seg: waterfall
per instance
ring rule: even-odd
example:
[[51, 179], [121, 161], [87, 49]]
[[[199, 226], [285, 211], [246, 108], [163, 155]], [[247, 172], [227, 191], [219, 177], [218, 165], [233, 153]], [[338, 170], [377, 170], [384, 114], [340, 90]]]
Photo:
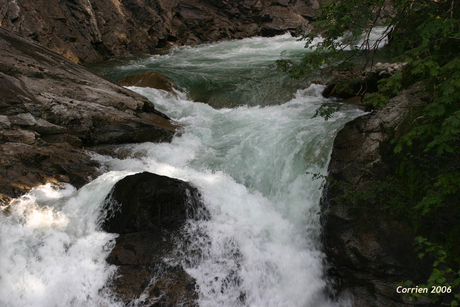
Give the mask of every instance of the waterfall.
[[78, 191], [70, 186], [57, 188], [50, 185], [38, 187], [9, 206], [0, 217], [0, 306], [116, 306], [120, 304], [105, 285], [115, 273], [116, 267], [108, 265], [104, 260], [113, 247], [116, 236], [99, 230], [96, 219], [104, 199], [116, 182], [128, 174], [147, 171], [188, 181], [198, 188], [212, 219], [188, 222], [186, 231], [194, 240], [183, 249], [200, 250], [200, 255], [184, 263], [184, 269], [198, 282], [199, 306], [334, 306], [323, 295], [326, 284], [323, 274], [323, 255], [320, 242], [319, 203], [322, 184], [313, 174], [325, 175], [334, 137], [343, 124], [364, 113], [351, 106], [344, 106], [329, 119], [314, 116], [317, 109], [325, 103], [337, 103], [321, 97], [322, 85], [313, 85], [302, 89], [277, 72], [273, 64], [283, 49], [286, 56], [297, 57], [303, 53], [303, 43], [287, 35], [273, 38], [256, 38], [175, 49], [168, 53], [96, 68], [109, 79], [147, 70], [155, 70], [174, 78], [182, 89], [173, 94], [157, 89], [133, 87], [129, 88], [152, 100], [157, 108], [179, 123], [184, 128], [170, 143], [145, 143], [120, 146], [117, 150], [129, 152], [129, 157], [122, 160], [107, 156], [94, 155], [104, 165], [105, 173]]

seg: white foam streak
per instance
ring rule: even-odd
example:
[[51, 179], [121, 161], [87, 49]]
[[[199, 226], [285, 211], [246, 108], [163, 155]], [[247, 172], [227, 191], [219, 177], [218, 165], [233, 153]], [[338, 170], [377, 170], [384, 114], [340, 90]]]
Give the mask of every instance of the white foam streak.
[[[336, 43], [342, 44], [343, 50], [362, 49], [380, 49], [384, 47], [388, 42], [388, 35], [390, 31], [390, 28], [383, 26], [374, 26], [369, 33], [367, 28], [360, 36], [356, 37], [352, 37], [351, 33], [349, 32], [335, 40]], [[319, 37], [315, 37], [313, 41], [309, 46], [313, 47], [317, 46], [325, 40], [320, 35]]]
[[116, 268], [107, 266], [104, 260], [110, 248], [114, 235], [97, 231], [97, 217], [99, 213], [98, 196], [94, 194], [94, 185], [103, 190], [105, 189], [95, 182], [84, 188], [77, 194], [74, 188], [68, 186], [61, 189], [56, 189], [49, 185], [36, 188], [29, 194], [13, 202], [8, 211], [8, 216], [0, 215], [0, 249], [2, 253], [0, 260], [0, 306], [32, 307], [37, 306], [101, 306], [116, 305], [115, 301], [104, 289], [106, 283]]

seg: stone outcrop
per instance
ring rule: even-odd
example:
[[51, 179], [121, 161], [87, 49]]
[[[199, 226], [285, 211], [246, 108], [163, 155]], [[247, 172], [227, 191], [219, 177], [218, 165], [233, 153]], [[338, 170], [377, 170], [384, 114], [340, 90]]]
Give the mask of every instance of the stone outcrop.
[[23, 36], [31, 38], [37, 41], [77, 63], [94, 63], [108, 57], [120, 57], [132, 54], [147, 54], [156, 48], [172, 45], [192, 45], [197, 43], [248, 37], [257, 35], [270, 36], [290, 32], [297, 35], [302, 34], [310, 30], [309, 20], [314, 16], [319, 6], [318, 0], [240, 0], [236, 1], [216, 0], [199, 1], [195, 0], [125, 0], [118, 1], [108, 0], [36, 0], [32, 1], [20, 0], [0, 0], [0, 25]]
[[91, 160], [87, 150], [92, 146], [110, 145], [131, 142], [160, 141], [170, 141], [175, 133], [176, 125], [165, 115], [155, 110], [154, 104], [144, 97], [97, 76], [80, 66], [31, 40], [23, 38], [0, 28], [0, 184], [0, 196], [4, 205], [10, 199], [20, 196], [34, 186], [51, 181], [57, 182], [68, 182], [79, 187], [97, 174], [97, 163]]
[[383, 108], [349, 122], [338, 134], [335, 141], [328, 171], [332, 183], [325, 188], [322, 203], [322, 220], [324, 227], [324, 245], [326, 254], [331, 265], [329, 275], [335, 280], [336, 290], [339, 296], [350, 294], [354, 297], [354, 306], [413, 306], [427, 306], [430, 301], [422, 300], [416, 303], [403, 300], [404, 294], [396, 293], [397, 284], [411, 279], [415, 284], [427, 282], [428, 265], [420, 261], [414, 250], [415, 234], [407, 222], [385, 214], [379, 208], [379, 203], [362, 203], [357, 199], [343, 199], [339, 197], [347, 194], [347, 188], [351, 186], [359, 191], [364, 191], [373, 180], [378, 180], [394, 174], [394, 164], [390, 141], [391, 136], [399, 130], [411, 109], [423, 105], [421, 87], [415, 86], [395, 97]]
[[181, 229], [188, 219], [209, 219], [209, 214], [201, 202], [199, 193], [196, 188], [183, 181], [146, 172], [128, 176], [117, 182], [106, 200], [101, 219], [103, 229], [109, 232], [121, 234], [116, 240], [116, 245], [107, 259], [108, 263], [117, 265], [119, 275], [112, 281], [112, 288], [118, 296], [125, 304], [143, 295], [145, 299], [142, 306], [197, 306], [197, 296], [195, 280], [185, 272], [181, 264], [183, 255], [174, 242], [184, 242]]

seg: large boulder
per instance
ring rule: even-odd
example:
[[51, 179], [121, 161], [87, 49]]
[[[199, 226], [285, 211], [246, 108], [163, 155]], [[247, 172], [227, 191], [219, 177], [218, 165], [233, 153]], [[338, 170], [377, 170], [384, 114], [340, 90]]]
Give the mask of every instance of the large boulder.
[[[426, 262], [421, 262], [414, 249], [415, 234], [408, 222], [385, 214], [379, 207], [378, 203], [365, 203], [352, 197], [345, 197], [350, 186], [359, 191], [365, 191], [373, 180], [383, 180], [388, 175], [394, 174], [394, 164], [390, 141], [390, 137], [402, 124], [412, 108], [416, 108], [424, 104], [420, 97], [423, 97], [422, 86], [413, 86], [392, 99], [386, 107], [347, 123], [337, 136], [335, 140], [328, 170], [331, 184], [326, 185], [321, 203], [322, 215], [324, 247], [330, 266], [329, 275], [334, 281], [338, 297], [350, 294], [354, 297], [354, 306], [412, 306], [412, 302], [404, 299], [404, 295], [396, 292], [398, 284], [406, 280], [411, 280], [416, 284], [426, 282], [430, 267]], [[416, 306], [428, 306], [429, 302], [425, 298], [418, 302]]]
[[52, 181], [61, 182], [69, 182], [79, 187], [97, 174], [99, 165], [90, 159], [87, 149], [92, 146], [111, 145], [148, 141], [158, 142], [171, 140], [177, 127], [167, 116], [156, 110], [154, 105], [146, 98], [106, 80], [37, 43], [0, 28], [0, 150], [1, 154], [0, 181], [0, 197], [2, 204], [6, 204], [12, 198], [20, 196], [35, 186]]
[[308, 32], [311, 28], [309, 21], [316, 13], [319, 6], [318, 0], [271, 0], [265, 1], [255, 0], [219, 1], [175, 0], [168, 1], [162, 0], [125, 0], [121, 1], [103, 0], [26, 0], [20, 1], [0, 0], [1, 26], [37, 41], [77, 63], [93, 63], [109, 57], [120, 57], [135, 54], [149, 54], [156, 48], [176, 44], [180, 45], [229, 39], [234, 39], [258, 35], [269, 36], [289, 32], [299, 35]]
[[101, 228], [107, 231], [120, 234], [116, 241], [116, 245], [107, 259], [108, 263], [117, 265], [119, 275], [112, 281], [112, 288], [121, 300], [126, 303], [139, 298], [141, 294], [145, 297], [144, 306], [197, 306], [197, 291], [194, 279], [185, 272], [182, 266], [184, 252], [176, 243], [185, 241], [182, 230], [188, 219], [209, 219], [209, 214], [201, 202], [198, 190], [187, 182], [146, 172], [133, 175], [128, 176], [116, 183], [106, 200], [101, 217]]
[[143, 172], [134, 175], [128, 176], [116, 183], [109, 196], [106, 202], [106, 207], [102, 210], [106, 212], [108, 218], [103, 221], [102, 228], [108, 232], [125, 234], [153, 229], [161, 229], [174, 231], [181, 227], [188, 218], [206, 217], [207, 215], [201, 202], [199, 193], [197, 189], [186, 182], [176, 179], [147, 172]]

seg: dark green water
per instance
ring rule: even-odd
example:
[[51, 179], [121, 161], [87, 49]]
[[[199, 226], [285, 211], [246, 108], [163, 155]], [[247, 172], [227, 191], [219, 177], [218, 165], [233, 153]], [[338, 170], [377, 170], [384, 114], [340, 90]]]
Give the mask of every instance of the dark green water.
[[286, 102], [293, 98], [296, 91], [302, 87], [306, 87], [305, 81], [295, 80], [277, 70], [275, 63], [280, 58], [280, 54], [284, 51], [284, 56], [293, 59], [299, 59], [305, 53], [304, 43], [286, 35], [268, 40], [264, 38], [256, 38], [220, 43], [207, 44], [195, 47], [188, 47], [176, 48], [143, 58], [129, 59], [122, 61], [108, 61], [89, 67], [94, 72], [114, 82], [124, 77], [148, 71], [156, 71], [174, 79], [180, 87], [184, 89], [192, 100], [209, 104], [215, 108], [230, 107], [235, 107], [243, 105], [254, 106], [265, 106], [278, 104]]

